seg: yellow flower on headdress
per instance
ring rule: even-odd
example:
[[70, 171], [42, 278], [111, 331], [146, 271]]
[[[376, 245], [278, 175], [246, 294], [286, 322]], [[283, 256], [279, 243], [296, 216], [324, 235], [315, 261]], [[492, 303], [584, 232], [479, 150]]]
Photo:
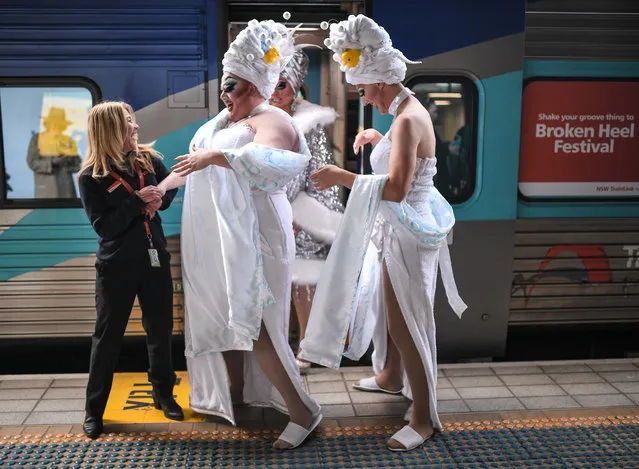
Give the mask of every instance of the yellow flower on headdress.
[[275, 63], [279, 58], [279, 52], [276, 48], [272, 47], [264, 54], [264, 59], [266, 63], [271, 64]]
[[344, 66], [351, 68], [356, 67], [359, 61], [361, 53], [359, 49], [345, 49], [341, 56]]

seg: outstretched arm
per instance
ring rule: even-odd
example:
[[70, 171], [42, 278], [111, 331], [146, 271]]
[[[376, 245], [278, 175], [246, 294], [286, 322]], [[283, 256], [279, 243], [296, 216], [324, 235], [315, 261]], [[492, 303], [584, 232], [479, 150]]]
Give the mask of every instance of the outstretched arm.
[[376, 129], [370, 128], [358, 133], [354, 141], [353, 148], [354, 153], [358, 154], [362, 146], [366, 144], [370, 143], [375, 147], [383, 137]]
[[[417, 147], [419, 142], [419, 135], [414, 122], [407, 118], [399, 116], [393, 125], [393, 142], [390, 160], [389, 177], [382, 194], [382, 200], [400, 202], [405, 198], [409, 191], [415, 168]], [[324, 190], [338, 184], [352, 188], [357, 175], [333, 165], [326, 165], [310, 176], [316, 190]]]
[[342, 185], [350, 189], [351, 189], [355, 181], [357, 175], [334, 165], [324, 165], [309, 177], [313, 183], [314, 188], [319, 191], [325, 190], [336, 185]]
[[169, 178], [171, 174], [160, 160], [154, 157], [153, 162], [153, 166], [155, 170], [155, 175], [158, 182], [158, 186], [164, 195], [163, 194], [161, 204], [158, 208], [161, 210], [164, 210], [168, 208], [173, 200], [177, 192], [177, 186], [173, 188], [168, 188], [168, 189], [164, 186], [160, 187], [164, 181], [165, 181]]
[[163, 192], [169, 191], [173, 189], [178, 188], [186, 184], [186, 176], [180, 176], [177, 172], [173, 171], [164, 179], [157, 186], [164, 191]]
[[232, 168], [221, 151], [198, 148], [193, 145], [191, 148], [191, 153], [189, 154], [176, 157], [177, 164], [172, 167], [173, 172], [183, 179], [182, 186], [185, 182], [185, 177], [192, 172], [200, 170], [210, 165], [215, 165], [227, 168]]

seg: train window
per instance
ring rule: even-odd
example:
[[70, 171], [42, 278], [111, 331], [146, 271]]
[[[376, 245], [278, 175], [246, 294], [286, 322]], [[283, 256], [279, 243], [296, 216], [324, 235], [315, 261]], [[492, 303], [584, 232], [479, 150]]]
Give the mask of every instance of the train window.
[[434, 126], [436, 138], [437, 173], [435, 177], [435, 186], [450, 203], [460, 203], [471, 197], [475, 187], [475, 162], [476, 134], [475, 129], [477, 102], [476, 88], [472, 81], [464, 77], [448, 77], [418, 76], [408, 80], [407, 85], [430, 113]]
[[86, 86], [48, 86], [36, 84], [0, 83], [0, 126], [1, 130], [2, 190], [0, 197], [3, 204], [9, 205], [13, 204], [35, 206], [59, 205], [65, 202], [78, 203], [77, 173], [80, 168], [87, 146], [87, 118], [94, 101], [94, 93]]

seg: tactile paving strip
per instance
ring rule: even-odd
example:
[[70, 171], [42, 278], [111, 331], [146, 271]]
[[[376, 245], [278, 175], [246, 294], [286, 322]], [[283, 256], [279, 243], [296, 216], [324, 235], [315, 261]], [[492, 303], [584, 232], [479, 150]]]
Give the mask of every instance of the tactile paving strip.
[[602, 468], [639, 469], [639, 415], [611, 417], [554, 418], [446, 423], [444, 430], [420, 448], [411, 452], [395, 453], [386, 449], [386, 440], [398, 427], [388, 425], [324, 428], [308, 443], [294, 451], [278, 452], [270, 448], [277, 435], [275, 430], [255, 431], [231, 430], [173, 433], [138, 433], [106, 434], [97, 441], [90, 441], [82, 435], [9, 435], [0, 438], [0, 465], [2, 469], [25, 468], [49, 469], [208, 468], [247, 469], [252, 468], [287, 469], [391, 468], [468, 469], [587, 469]]

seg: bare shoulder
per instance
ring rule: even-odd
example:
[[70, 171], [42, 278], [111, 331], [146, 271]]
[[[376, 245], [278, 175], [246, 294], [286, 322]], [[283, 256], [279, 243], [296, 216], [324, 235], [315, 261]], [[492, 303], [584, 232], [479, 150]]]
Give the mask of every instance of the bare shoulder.
[[397, 117], [393, 123], [393, 134], [397, 135], [401, 135], [404, 137], [415, 135], [418, 133], [419, 128], [423, 126], [419, 115], [411, 110], [407, 110], [401, 114]]
[[284, 115], [273, 110], [269, 110], [259, 114], [251, 119], [250, 125], [253, 127], [256, 134], [253, 142], [285, 150], [293, 150], [297, 148], [298, 136], [290, 120]]
[[417, 129], [421, 129], [428, 128], [432, 127], [432, 121], [430, 115], [426, 109], [416, 100], [410, 103], [410, 104], [398, 118], [398, 120], [402, 117], [405, 119], [410, 121], [410, 124], [405, 124]]
[[283, 114], [272, 109], [270, 109], [265, 111], [258, 114], [251, 119], [256, 125], [267, 125], [273, 127], [292, 127], [288, 119]]
[[286, 116], [281, 113], [271, 109], [260, 113], [256, 116], [252, 118], [251, 126], [257, 131], [262, 130], [267, 130], [270, 132], [275, 132], [279, 134], [284, 138], [293, 141], [297, 138], [297, 134], [290, 120]]

